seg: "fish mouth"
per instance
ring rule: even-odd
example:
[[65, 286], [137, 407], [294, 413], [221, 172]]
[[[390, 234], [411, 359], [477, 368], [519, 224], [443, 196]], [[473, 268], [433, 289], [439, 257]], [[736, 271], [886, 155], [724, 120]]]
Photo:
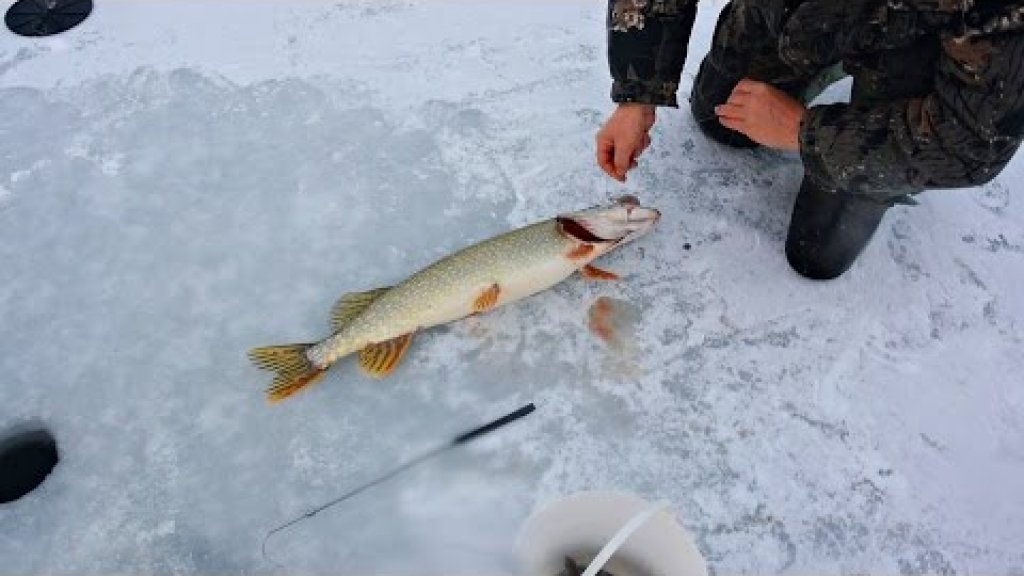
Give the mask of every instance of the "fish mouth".
[[578, 241], [593, 244], [607, 243], [612, 244], [626, 242], [644, 234], [660, 219], [660, 214], [657, 210], [649, 209], [627, 209], [626, 213], [621, 217], [608, 221], [600, 217], [570, 216], [561, 216], [556, 219], [563, 233]]
[[661, 218], [661, 212], [655, 209], [642, 209], [640, 210], [629, 210], [627, 217], [627, 232], [624, 236], [617, 240], [617, 244], [624, 244], [636, 239], [648, 233]]
[[618, 244], [630, 241], [648, 232], [661, 217], [659, 210], [641, 206], [639, 201], [635, 196], [627, 195], [616, 199], [610, 205], [595, 207], [580, 211], [559, 215], [556, 219], [563, 234], [579, 242], [591, 244]]

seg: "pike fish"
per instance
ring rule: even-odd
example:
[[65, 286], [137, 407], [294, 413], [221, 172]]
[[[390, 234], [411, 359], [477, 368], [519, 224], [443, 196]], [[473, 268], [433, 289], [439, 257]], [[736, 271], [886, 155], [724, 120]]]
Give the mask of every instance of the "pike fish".
[[395, 370], [417, 332], [487, 311], [546, 290], [578, 272], [590, 279], [613, 280], [619, 276], [592, 265], [595, 259], [647, 233], [661, 217], [657, 209], [641, 207], [636, 197], [625, 196], [608, 205], [565, 214], [511, 231], [467, 247], [436, 262], [393, 286], [346, 294], [333, 307], [331, 317], [332, 334], [320, 342], [271, 346], [252, 349], [248, 356], [257, 367], [275, 372], [276, 376], [267, 391], [267, 399], [273, 403], [289, 397], [320, 380], [334, 363], [358, 351], [360, 368], [371, 376], [385, 377]]

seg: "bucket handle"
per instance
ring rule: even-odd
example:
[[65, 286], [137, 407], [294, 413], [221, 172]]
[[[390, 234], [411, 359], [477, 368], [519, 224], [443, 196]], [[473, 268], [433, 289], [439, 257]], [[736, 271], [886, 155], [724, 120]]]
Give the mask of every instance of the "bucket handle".
[[660, 501], [651, 505], [633, 517], [616, 532], [587, 567], [581, 576], [596, 576], [597, 572], [610, 560], [611, 556], [623, 545], [633, 533], [639, 529], [656, 514], [670, 505], [667, 501]]

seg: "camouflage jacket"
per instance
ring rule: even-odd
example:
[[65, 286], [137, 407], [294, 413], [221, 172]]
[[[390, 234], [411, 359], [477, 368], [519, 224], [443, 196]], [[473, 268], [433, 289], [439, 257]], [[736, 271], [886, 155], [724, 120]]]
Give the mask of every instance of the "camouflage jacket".
[[[746, 0], [779, 7], [779, 58], [795, 70], [810, 75], [838, 62], [856, 79], [853, 103], [810, 107], [800, 132], [801, 154], [808, 174], [830, 188], [896, 195], [926, 189], [977, 185], [994, 177], [1016, 152], [1024, 129], [1024, 0]], [[676, 93], [696, 10], [696, 0], [609, 0], [607, 17], [609, 63], [613, 80], [612, 99], [617, 102], [636, 102], [677, 107]]]

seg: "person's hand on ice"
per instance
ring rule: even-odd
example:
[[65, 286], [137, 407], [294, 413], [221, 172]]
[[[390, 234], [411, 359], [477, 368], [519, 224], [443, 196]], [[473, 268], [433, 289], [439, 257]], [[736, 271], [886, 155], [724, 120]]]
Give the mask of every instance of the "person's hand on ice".
[[596, 157], [598, 165], [611, 177], [621, 182], [626, 182], [626, 173], [637, 165], [636, 159], [651, 143], [649, 132], [655, 122], [655, 106], [649, 105], [628, 103], [619, 105], [596, 136]]
[[799, 131], [806, 108], [799, 102], [780, 90], [762, 82], [745, 79], [737, 84], [727, 102], [716, 107], [715, 111], [721, 124], [726, 127], [741, 133], [759, 144], [776, 149], [792, 151], [799, 151]]

